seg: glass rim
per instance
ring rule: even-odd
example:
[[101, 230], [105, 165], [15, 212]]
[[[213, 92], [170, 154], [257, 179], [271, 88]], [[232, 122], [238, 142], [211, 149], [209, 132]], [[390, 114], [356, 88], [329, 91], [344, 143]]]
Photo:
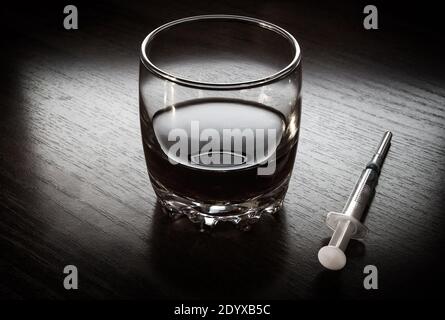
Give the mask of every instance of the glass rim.
[[[293, 36], [286, 30], [276, 25], [263, 20], [244, 16], [220, 14], [202, 15], [188, 17], [172, 21], [161, 26], [155, 29], [146, 36], [141, 45], [141, 60], [144, 66], [151, 72], [157, 76], [181, 85], [198, 88], [207, 89], [215, 89], [219, 90], [226, 89], [243, 89], [267, 84], [280, 79], [289, 74], [299, 65], [301, 58], [301, 52], [299, 44]], [[146, 50], [147, 46], [152, 42], [159, 33], [172, 27], [184, 23], [205, 20], [210, 20], [213, 19], [239, 21], [256, 25], [261, 28], [272, 31], [288, 40], [293, 50], [293, 57], [290, 63], [277, 72], [265, 77], [253, 80], [243, 82], [225, 83], [201, 82], [178, 77], [165, 71], [158, 67], [148, 58]]]

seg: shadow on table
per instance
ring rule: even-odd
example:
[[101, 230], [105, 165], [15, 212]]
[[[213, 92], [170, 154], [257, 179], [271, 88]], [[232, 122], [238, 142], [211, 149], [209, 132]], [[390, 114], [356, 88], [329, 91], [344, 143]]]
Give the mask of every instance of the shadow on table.
[[281, 274], [288, 254], [285, 234], [286, 224], [286, 217], [284, 209], [274, 216], [266, 215], [247, 232], [240, 231], [231, 224], [227, 223], [219, 224], [210, 232], [200, 232], [198, 227], [183, 217], [173, 220], [163, 213], [158, 203], [154, 210], [151, 234], [149, 255], [153, 264], [156, 280], [160, 282], [165, 296], [172, 298], [274, 298], [269, 296], [275, 279]]

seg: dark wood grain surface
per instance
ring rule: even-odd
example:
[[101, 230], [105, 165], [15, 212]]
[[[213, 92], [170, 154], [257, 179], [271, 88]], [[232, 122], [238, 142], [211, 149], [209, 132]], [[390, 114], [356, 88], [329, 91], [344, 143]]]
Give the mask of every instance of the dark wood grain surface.
[[[367, 31], [362, 28], [362, 3], [329, 4], [221, 1], [217, 2], [142, 1], [124, 4], [115, 2], [79, 3], [79, 30], [63, 30], [63, 4], [7, 5], [0, 14], [2, 32], [0, 101], [0, 298], [108, 299], [113, 298], [225, 298], [310, 299], [331, 297], [346, 298], [406, 298], [439, 297], [436, 293], [443, 285], [441, 261], [444, 246], [445, 104], [442, 35], [426, 17], [416, 24], [389, 16], [398, 9], [381, 7], [380, 30]], [[154, 27], [177, 18], [204, 13], [229, 13], [246, 15], [268, 20], [285, 28], [295, 35], [303, 50], [303, 102], [300, 140], [295, 167], [284, 208], [277, 217], [265, 217], [247, 234], [225, 227], [203, 234], [185, 219], [170, 221], [160, 210], [147, 176], [140, 134], [138, 107], [138, 59], [140, 42]], [[348, 263], [341, 272], [324, 271], [317, 259], [317, 253], [331, 235], [324, 223], [326, 212], [341, 210], [358, 176], [385, 130], [391, 130], [394, 136], [366, 222], [371, 232], [363, 242], [352, 241], [347, 251]], [[377, 266], [379, 273], [379, 290], [363, 289], [363, 267], [369, 264]], [[79, 289], [67, 291], [63, 286], [63, 267], [72, 264], [79, 269]]]

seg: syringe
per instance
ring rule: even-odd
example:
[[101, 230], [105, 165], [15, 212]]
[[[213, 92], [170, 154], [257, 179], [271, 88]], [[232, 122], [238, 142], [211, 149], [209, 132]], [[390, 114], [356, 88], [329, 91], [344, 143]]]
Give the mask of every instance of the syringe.
[[373, 196], [383, 162], [390, 146], [392, 132], [386, 131], [376, 152], [363, 171], [347, 201], [342, 213], [332, 212], [327, 214], [326, 223], [334, 232], [328, 245], [321, 248], [318, 253], [318, 257], [321, 264], [326, 268], [332, 270], [339, 270], [343, 268], [346, 263], [346, 257], [344, 252], [351, 238], [356, 239], [363, 239], [366, 235], [368, 230], [360, 221], [365, 210], [371, 201]]

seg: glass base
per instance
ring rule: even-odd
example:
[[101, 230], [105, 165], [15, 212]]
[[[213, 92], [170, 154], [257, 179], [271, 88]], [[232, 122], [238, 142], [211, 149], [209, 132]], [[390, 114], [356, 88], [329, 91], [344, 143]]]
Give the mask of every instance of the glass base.
[[246, 231], [250, 229], [252, 224], [258, 221], [263, 214], [273, 214], [281, 209], [287, 190], [289, 181], [288, 180], [273, 190], [269, 192], [242, 202], [236, 203], [219, 202], [205, 203], [169, 192], [160, 184], [152, 178], [152, 185], [160, 203], [163, 211], [168, 214], [171, 218], [176, 218], [181, 216], [185, 216], [194, 223], [199, 224], [201, 231], [214, 227], [220, 222], [231, 222], [241, 230]]

